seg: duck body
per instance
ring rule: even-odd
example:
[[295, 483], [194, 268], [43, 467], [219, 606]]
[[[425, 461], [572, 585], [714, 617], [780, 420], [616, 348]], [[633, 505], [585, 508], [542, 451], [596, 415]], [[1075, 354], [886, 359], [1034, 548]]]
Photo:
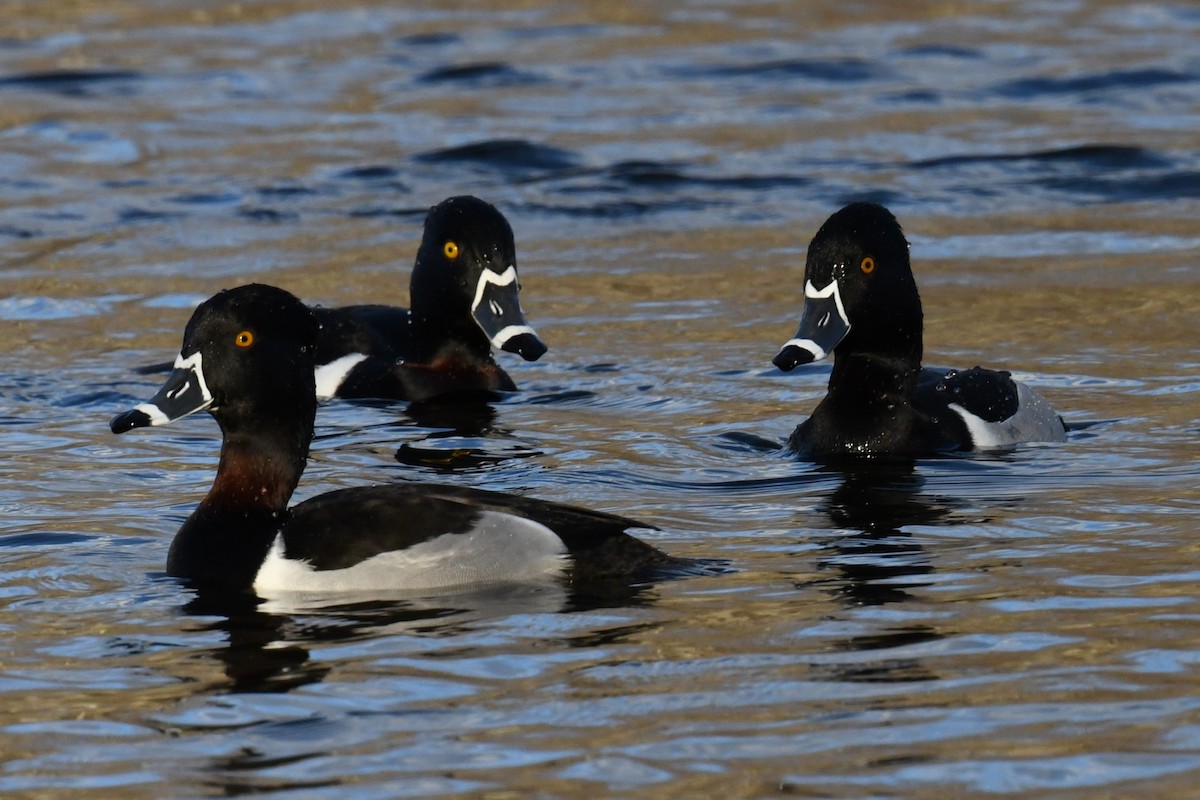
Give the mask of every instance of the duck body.
[[[416, 358], [423, 348], [417, 343], [409, 309], [377, 305], [362, 305], [327, 309], [318, 307], [313, 309], [322, 327], [316, 353], [315, 381], [317, 396], [321, 401], [336, 397], [394, 399], [418, 402], [457, 396], [484, 397], [518, 390], [515, 382], [496, 362], [488, 348], [481, 349], [451, 337], [440, 337], [439, 347]], [[474, 331], [467, 331], [467, 339], [475, 338]]]
[[[345, 592], [443, 589], [466, 586], [533, 581], [549, 575], [581, 580], [619, 576], [644, 577], [679, 563], [626, 533], [647, 526], [626, 518], [482, 490], [435, 484], [395, 484], [345, 489], [323, 494], [283, 511], [197, 509], [173, 539], [166, 573], [205, 585], [223, 584], [252, 589], [262, 596], [291, 591]], [[576, 569], [576, 559], [587, 559]]]
[[377, 304], [315, 309], [320, 328], [315, 355], [316, 394], [320, 401], [334, 397], [427, 400], [444, 394], [515, 391], [515, 383], [493, 359], [492, 347], [521, 355], [530, 362], [541, 357], [547, 349], [525, 317], [520, 305], [514, 238], [510, 225], [497, 209], [476, 197], [458, 195], [442, 202], [429, 211], [410, 282], [411, 309]]
[[176, 534], [168, 554], [167, 573], [202, 586], [219, 586], [263, 594], [284, 591], [365, 591], [446, 588], [556, 576], [570, 581], [647, 576], [685, 564], [628, 535], [627, 530], [649, 527], [630, 519], [560, 504], [470, 488], [412, 483], [341, 489], [287, 508], [305, 466], [317, 405], [312, 355], [319, 330], [318, 315], [281, 289], [254, 284], [218, 294], [198, 307], [187, 327], [181, 352], [166, 383], [152, 399], [112, 419], [114, 433], [169, 423], [206, 408], [219, 423], [223, 436], [220, 460], [212, 488]]
[[830, 217], [817, 233], [808, 249], [804, 283], [805, 304], [799, 328], [773, 361], [783, 371], [833, 355], [834, 361], [825, 398], [788, 439], [788, 449], [806, 458], [915, 456], [945, 451], [1012, 446], [1025, 441], [1065, 441], [1065, 427], [1052, 406], [1033, 389], [1012, 379], [1010, 373], [975, 367], [969, 370], [941, 370], [922, 367], [923, 313], [908, 254], [908, 244], [897, 221], [884, 207], [870, 203], [852, 203]]

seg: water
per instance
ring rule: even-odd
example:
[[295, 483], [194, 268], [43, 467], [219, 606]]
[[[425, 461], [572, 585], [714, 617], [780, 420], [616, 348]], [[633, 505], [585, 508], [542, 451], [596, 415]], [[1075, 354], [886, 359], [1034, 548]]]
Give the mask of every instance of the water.
[[[0, 793], [7, 797], [197, 797], [255, 793], [278, 797], [537, 796], [1104, 797], [1192, 795], [1200, 772], [1200, 547], [1196, 544], [1200, 253], [1200, 14], [1187, 3], [1041, 2], [902, 10], [892, 4], [608, 3], [327, 8], [325, 4], [271, 0], [199, 10], [192, 3], [22, 4], [0, 18], [0, 422], [5, 459], [0, 464]], [[590, 599], [541, 585], [437, 597], [373, 597], [324, 608], [206, 606], [161, 573], [170, 537], [211, 481], [218, 439], [209, 417], [116, 438], [106, 421], [158, 386], [131, 367], [172, 357], [192, 304], [221, 288], [254, 279], [282, 284], [311, 302], [403, 301], [424, 208], [467, 191], [496, 202], [516, 229], [526, 311], [552, 349], [539, 364], [504, 360], [524, 392], [471, 416], [421, 415], [397, 405], [332, 403], [321, 411], [311, 463], [297, 497], [384, 480], [439, 480], [516, 492], [627, 514], [659, 527], [644, 535], [671, 554], [728, 559], [732, 571]], [[919, 461], [911, 470], [845, 474], [753, 448], [747, 438], [783, 439], [822, 395], [827, 368], [777, 374], [768, 363], [798, 319], [803, 250], [822, 220], [848, 198], [886, 201], [908, 230], [925, 306], [928, 363], [1006, 366], [1043, 390], [1075, 428], [1066, 444]]]

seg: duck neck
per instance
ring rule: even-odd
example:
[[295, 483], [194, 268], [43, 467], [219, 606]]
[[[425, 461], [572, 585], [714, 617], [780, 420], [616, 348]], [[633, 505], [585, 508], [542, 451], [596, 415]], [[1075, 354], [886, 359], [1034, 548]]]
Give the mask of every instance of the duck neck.
[[837, 356], [829, 381], [828, 396], [835, 399], [840, 406], [853, 408], [858, 411], [876, 409], [891, 409], [907, 398], [911, 399], [920, 370], [920, 362], [874, 353], [866, 354], [858, 353]]
[[837, 449], [857, 453], [886, 454], [902, 449], [916, 422], [912, 401], [921, 368], [921, 341], [918, 335], [893, 339], [889, 346], [872, 346], [869, 350], [837, 349], [826, 396], [814, 413], [814, 417], [837, 445]]
[[460, 325], [440, 325], [432, 318], [419, 318], [414, 314], [414, 329], [413, 344], [407, 361], [415, 364], [430, 365], [448, 361], [457, 361], [470, 362], [489, 358], [491, 348], [481, 347], [475, 336], [475, 332]]
[[412, 330], [412, 345], [408, 360], [422, 364], [427, 364], [446, 359], [474, 362], [491, 358], [491, 345], [487, 336], [475, 321], [464, 289], [455, 284], [452, 277], [420, 263], [419, 259], [410, 281], [410, 323]]
[[287, 505], [304, 469], [311, 436], [312, 415], [308, 415], [306, 428], [302, 425], [286, 426], [274, 421], [252, 432], [244, 432], [222, 420], [222, 428], [225, 433], [216, 477], [211, 489], [181, 528], [172, 543], [167, 564], [168, 574], [201, 583], [219, 583], [249, 589], [287, 514]]
[[281, 441], [277, 437], [259, 432], [252, 436], [227, 436], [223, 442], [216, 478], [208, 494], [201, 503], [200, 508], [234, 513], [257, 512], [280, 512], [284, 510], [301, 477], [307, 457], [308, 442], [299, 447], [293, 437], [287, 437]]
[[491, 359], [491, 346], [486, 336], [475, 322], [468, 309], [464, 308], [451, 313], [444, 308], [414, 305], [411, 312], [412, 338], [413, 343], [409, 360], [422, 364], [429, 364], [442, 360], [457, 360], [471, 362]]
[[897, 308], [892, 314], [881, 314], [864, 324], [853, 327], [834, 352], [834, 364], [829, 383], [829, 394], [838, 396], [838, 402], [862, 408], [889, 408], [903, 400], [906, 406], [912, 397], [920, 371], [923, 352], [922, 316], [918, 300], [914, 310]]

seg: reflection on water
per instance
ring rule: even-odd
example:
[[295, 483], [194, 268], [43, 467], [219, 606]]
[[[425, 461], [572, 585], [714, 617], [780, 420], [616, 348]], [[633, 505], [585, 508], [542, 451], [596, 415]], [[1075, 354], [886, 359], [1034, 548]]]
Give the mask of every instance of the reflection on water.
[[[1083, 2], [921, 8], [885, 4], [492, 4], [469, 11], [430, 3], [317, 7], [301, 0], [200, 7], [193, 3], [20, 4], [0, 15], [0, 435], [0, 737], [3, 796], [165, 797], [265, 792], [300, 796], [695, 796], [1192, 795], [1200, 769], [1196, 682], [1197, 328], [1200, 72], [1194, 54], [1200, 16], [1190, 5]], [[659, 527], [638, 534], [674, 556], [723, 559], [730, 567], [675, 581], [586, 591], [553, 583], [433, 597], [274, 597], [263, 603], [199, 597], [161, 574], [171, 536], [212, 481], [217, 427], [202, 414], [156, 436], [116, 440], [106, 421], [158, 383], [135, 369], [173, 357], [192, 306], [218, 289], [252, 280], [281, 284], [313, 304], [401, 304], [426, 209], [463, 192], [496, 202], [513, 224], [522, 260], [522, 299], [554, 357], [514, 366], [522, 391], [486, 404], [331, 403], [323, 407], [300, 496], [400, 479], [461, 483], [623, 513]], [[778, 445], [824, 394], [827, 370], [781, 375], [767, 359], [799, 309], [804, 249], [819, 223], [848, 199], [885, 201], [906, 223], [925, 309], [927, 362], [1010, 368], [1049, 397], [1070, 423], [1069, 442], [866, 469], [798, 463]]]
[[[398, 593], [394, 599], [374, 594], [357, 597], [343, 593], [284, 592], [264, 598], [218, 590], [202, 591], [182, 607], [185, 615], [212, 619], [197, 630], [218, 633], [222, 641], [210, 654], [221, 664], [229, 684], [213, 687], [225, 692], [285, 692], [325, 679], [334, 666], [309, 660], [313, 651], [335, 644], [346, 644], [399, 633], [419, 637], [457, 637], [515, 616], [581, 613], [606, 608], [630, 608], [652, 604], [657, 596], [653, 584], [608, 580], [566, 585], [558, 576], [547, 576], [544, 581], [509, 585], [501, 584], [434, 595]], [[613, 643], [643, 626], [637, 625], [613, 630], [602, 630], [571, 638], [568, 646], [587, 647]]]
[[854, 605], [879, 605], [902, 601], [910, 597], [904, 587], [914, 588], [929, 584], [899, 580], [907, 576], [928, 574], [933, 571], [929, 556], [903, 529], [910, 524], [934, 525], [948, 516], [936, 501], [921, 494], [924, 481], [914, 473], [915, 464], [880, 464], [841, 473], [841, 484], [831, 493], [823, 509], [837, 528], [854, 530], [825, 542], [834, 555], [818, 561], [820, 568], [836, 570], [839, 575], [838, 593], [845, 602]]
[[286, 595], [262, 601], [251, 596], [222, 593], [212, 596], [201, 595], [184, 606], [186, 614], [216, 619], [202, 629], [221, 633], [225, 642], [213, 651], [229, 680], [229, 692], [284, 692], [325, 679], [332, 666], [310, 662], [311, 650], [325, 644], [353, 641], [403, 630], [419, 636], [450, 636], [470, 629], [472, 621], [500, 616], [517, 610], [551, 612], [564, 608], [566, 595], [558, 586], [549, 585], [540, 587], [507, 587], [447, 597], [389, 601], [367, 596], [357, 600], [342, 595], [326, 596], [303, 594]]
[[[915, 462], [886, 462], [829, 469], [841, 482], [816, 509], [827, 513], [838, 533], [832, 537], [815, 539], [822, 549], [815, 562], [819, 576], [811, 585], [828, 587], [835, 599], [853, 608], [888, 605], [913, 599], [913, 592], [932, 583], [917, 576], [933, 575], [932, 555], [904, 529], [909, 525], [954, 524], [941, 501], [922, 494], [924, 481], [915, 471]], [[933, 642], [943, 638], [934, 626], [926, 624], [899, 624], [848, 638], [832, 646], [848, 652], [866, 652], [866, 658], [842, 664], [828, 664], [831, 679], [851, 681], [927, 681], [938, 677], [918, 658], [884, 656], [876, 659], [872, 654], [904, 651], [914, 644]]]
[[[405, 412], [419, 428], [430, 429], [422, 438], [410, 438], [399, 446], [394, 457], [401, 464], [426, 467], [441, 471], [477, 470], [512, 459], [536, 457], [542, 453], [522, 441], [512, 431], [496, 424], [497, 413], [492, 404], [468, 401], [458, 402], [411, 403]], [[412, 434], [405, 431], [406, 437]]]

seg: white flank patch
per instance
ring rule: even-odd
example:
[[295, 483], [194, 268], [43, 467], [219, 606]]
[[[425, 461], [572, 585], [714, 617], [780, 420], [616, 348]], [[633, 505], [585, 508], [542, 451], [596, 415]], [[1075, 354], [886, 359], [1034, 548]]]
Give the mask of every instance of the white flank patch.
[[314, 372], [316, 387], [317, 400], [327, 400], [333, 398], [341, 384], [349, 373], [357, 364], [366, 359], [367, 355], [360, 353], [353, 353], [317, 367]]
[[1017, 383], [1018, 397], [1018, 411], [1013, 416], [999, 422], [989, 422], [969, 412], [958, 403], [948, 404], [948, 408], [956, 412], [965, 423], [975, 448], [982, 449], [1004, 447], [1023, 442], [1060, 442], [1066, 439], [1064, 426], [1053, 408], [1038, 392], [1021, 383]]
[[974, 448], [982, 448], [997, 447], [1013, 443], [1004, 439], [1006, 421], [995, 423], [989, 422], [969, 412], [962, 406], [956, 403], [950, 403], [947, 407], [959, 415], [967, 427]]
[[284, 557], [282, 539], [277, 537], [255, 579], [254, 589], [261, 596], [286, 592], [351, 592], [443, 589], [475, 585], [530, 581], [562, 573], [568, 563], [564, 544], [550, 529], [534, 521], [495, 511], [481, 511], [474, 529], [462, 534], [445, 534], [403, 550], [382, 553], [348, 568], [337, 570], [317, 570], [307, 562]]

